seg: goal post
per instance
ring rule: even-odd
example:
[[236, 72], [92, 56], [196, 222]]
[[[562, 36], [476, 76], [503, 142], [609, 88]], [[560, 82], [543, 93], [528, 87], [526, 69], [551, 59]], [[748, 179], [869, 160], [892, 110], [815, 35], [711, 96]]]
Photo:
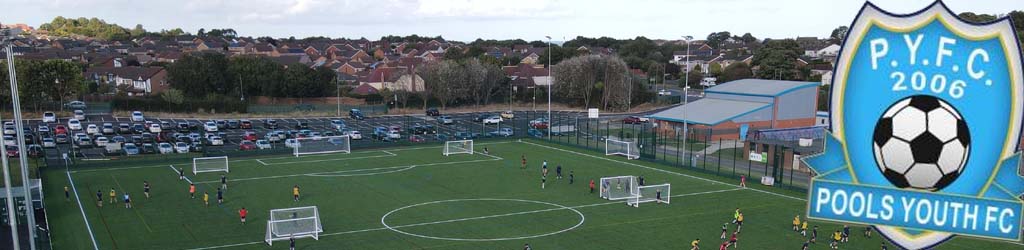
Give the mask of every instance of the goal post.
[[609, 200], [618, 200], [629, 199], [637, 196], [639, 191], [635, 176], [618, 176], [614, 177], [604, 177], [600, 179], [600, 197]]
[[640, 203], [653, 202], [659, 203], [670, 204], [671, 192], [671, 184], [666, 183], [657, 185], [639, 186], [638, 189], [638, 194], [634, 197], [627, 200], [627, 204], [631, 206], [638, 207]]
[[337, 153], [351, 153], [351, 143], [350, 136], [346, 135], [339, 136], [314, 137], [298, 138], [296, 140], [296, 144], [293, 149], [295, 157], [298, 157], [303, 155]]
[[456, 141], [446, 141], [443, 153], [444, 156], [448, 156], [454, 154], [474, 154], [473, 140], [458, 140]]
[[274, 209], [270, 210], [270, 220], [268, 218], [265, 241], [268, 245], [272, 245], [273, 241], [280, 240], [287, 240], [291, 238], [310, 238], [319, 239], [319, 234], [323, 232], [322, 226], [320, 220], [318, 210], [316, 206], [310, 206], [306, 207], [301, 207], [278, 209]]
[[210, 172], [229, 172], [229, 162], [227, 156], [220, 156], [216, 157], [205, 157], [193, 158], [192, 170], [194, 175], [199, 173]]
[[610, 139], [605, 140], [606, 155], [621, 155], [625, 156], [629, 159], [635, 159], [639, 158], [639, 149], [635, 142], [624, 141], [620, 140]]

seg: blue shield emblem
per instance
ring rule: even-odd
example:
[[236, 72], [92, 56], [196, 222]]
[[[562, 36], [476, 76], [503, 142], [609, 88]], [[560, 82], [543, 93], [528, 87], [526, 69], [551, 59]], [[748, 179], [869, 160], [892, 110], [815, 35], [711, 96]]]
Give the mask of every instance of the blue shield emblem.
[[1020, 49], [1009, 18], [986, 24], [973, 24], [961, 20], [940, 1], [922, 10], [908, 15], [890, 14], [869, 3], [865, 4], [850, 28], [836, 63], [830, 100], [831, 133], [826, 140], [825, 153], [803, 159], [818, 175], [812, 181], [809, 197], [808, 218], [873, 225], [881, 234], [900, 246], [909, 249], [930, 248], [956, 235], [1020, 241], [1022, 204], [1020, 196], [1024, 193], [1024, 179], [1019, 174], [1019, 151], [1024, 91]]

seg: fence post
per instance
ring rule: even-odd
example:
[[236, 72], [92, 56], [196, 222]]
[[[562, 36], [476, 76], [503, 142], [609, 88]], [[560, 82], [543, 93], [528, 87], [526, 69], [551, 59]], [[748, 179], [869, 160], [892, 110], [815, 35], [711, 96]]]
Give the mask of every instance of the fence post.
[[[717, 166], [718, 166], [717, 169], [718, 174], [721, 174], [721, 159], [720, 155], [721, 155], [720, 153], [718, 157], [716, 157], [718, 161]], [[714, 151], [717, 152], [722, 149], [721, 148], [722, 142], [722, 138], [719, 138], [719, 140], [718, 149]]]

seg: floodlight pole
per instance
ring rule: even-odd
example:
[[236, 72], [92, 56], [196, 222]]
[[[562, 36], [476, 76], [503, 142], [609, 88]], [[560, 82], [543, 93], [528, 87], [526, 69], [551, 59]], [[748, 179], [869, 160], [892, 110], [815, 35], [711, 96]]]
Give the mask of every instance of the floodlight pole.
[[[12, 183], [10, 173], [9, 163], [7, 155], [3, 154], [0, 158], [2, 162], [3, 174], [5, 187], [6, 203], [8, 214], [8, 219], [12, 236], [13, 249], [20, 249], [20, 238], [18, 234], [18, 230], [14, 202], [14, 198], [12, 194]], [[6, 55], [9, 77], [13, 81], [15, 75], [11, 51], [8, 46], [4, 46], [6, 51]], [[6, 145], [6, 143], [2, 137], [0, 137], [0, 144]], [[0, 30], [0, 35], [3, 35], [5, 31]], [[0, 40], [0, 44], [4, 44], [2, 40]]]
[[[14, 115], [19, 155], [19, 162], [21, 166], [21, 174], [25, 197], [26, 195], [25, 203], [29, 247], [30, 250], [35, 250], [35, 232], [36, 224], [31, 192], [31, 182], [28, 174], [29, 172], [27, 158], [27, 149], [25, 143], [24, 127], [22, 115], [20, 108], [20, 103], [17, 84], [17, 78], [14, 70], [13, 43], [8, 41], [13, 37], [5, 36], [4, 43], [6, 44], [8, 67], [10, 76], [9, 80], [11, 88], [11, 93]], [[5, 35], [8, 31], [3, 31]], [[9, 200], [8, 203], [14, 202]], [[17, 224], [12, 221], [11, 223]]]
[[[689, 56], [690, 41], [692, 38], [692, 36], [683, 36], [686, 42], [686, 62], [684, 68], [686, 68], [683, 90], [683, 106], [685, 106], [688, 102], [688, 76], [690, 71], [689, 62]], [[687, 156], [686, 146], [688, 142], [687, 140], [688, 130], [688, 121], [685, 120], [686, 115], [686, 108], [684, 107], [682, 109], [682, 114], [684, 118], [683, 139], [682, 145], [683, 151], [683, 155], [689, 159], [693, 159]], [[692, 160], [689, 165], [693, 165]]]
[[547, 133], [548, 139], [552, 138], [551, 137], [551, 132], [553, 125], [551, 117], [551, 86], [553, 83], [553, 77], [551, 73], [551, 67], [552, 69], [551, 60], [551, 36], [545, 36], [548, 40], [548, 61], [547, 65], [548, 71], [548, 80], [547, 85], [548, 102], [547, 121], [549, 125]]

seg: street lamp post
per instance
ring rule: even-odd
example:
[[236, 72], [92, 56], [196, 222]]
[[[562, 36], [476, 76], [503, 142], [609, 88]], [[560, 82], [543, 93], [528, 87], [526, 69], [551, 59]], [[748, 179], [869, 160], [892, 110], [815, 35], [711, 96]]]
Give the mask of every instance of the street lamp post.
[[682, 113], [684, 118], [683, 139], [682, 151], [684, 156], [691, 160], [690, 165], [693, 165], [692, 158], [688, 157], [686, 149], [687, 142], [688, 128], [688, 123], [685, 119], [686, 110], [685, 106], [688, 102], [688, 87], [689, 89], [688, 80], [688, 76], [690, 71], [689, 62], [689, 57], [690, 41], [692, 40], [692, 36], [683, 36], [686, 42], [686, 60], [684, 68], [686, 69], [683, 90], [683, 102], [684, 108], [682, 109]]
[[[31, 182], [28, 174], [27, 149], [25, 143], [24, 124], [20, 107], [20, 103], [17, 84], [17, 76], [15, 72], [13, 49], [13, 43], [9, 42], [14, 38], [8, 35], [9, 29], [0, 30], [0, 44], [5, 45], [8, 65], [9, 81], [10, 82], [12, 105], [14, 117], [14, 121], [16, 128], [17, 144], [19, 152], [19, 162], [21, 166], [21, 178], [23, 185], [23, 193], [26, 198], [24, 204], [26, 215], [29, 249], [35, 250], [35, 231], [36, 225], [33, 205], [31, 197]], [[15, 250], [19, 245], [16, 230], [13, 239]], [[14, 202], [13, 198], [8, 192], [8, 204], [9, 206]], [[4, 167], [8, 168], [9, 163], [4, 159]], [[16, 211], [12, 209], [7, 212], [13, 215]], [[9, 169], [5, 169], [5, 177], [9, 178], [7, 171]], [[7, 191], [14, 187], [7, 184]], [[11, 220], [11, 224], [17, 224], [15, 220]], [[16, 229], [12, 225], [12, 231]]]
[[553, 125], [551, 118], [551, 86], [553, 83], [553, 77], [551, 73], [551, 36], [545, 36], [548, 40], [548, 58], [547, 56], [548, 61], [547, 65], [548, 71], [547, 93], [548, 97], [548, 102], [547, 119], [549, 124], [548, 133], [548, 140], [551, 136], [552, 125]]

